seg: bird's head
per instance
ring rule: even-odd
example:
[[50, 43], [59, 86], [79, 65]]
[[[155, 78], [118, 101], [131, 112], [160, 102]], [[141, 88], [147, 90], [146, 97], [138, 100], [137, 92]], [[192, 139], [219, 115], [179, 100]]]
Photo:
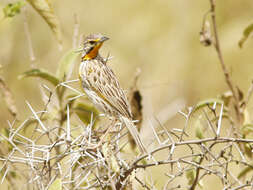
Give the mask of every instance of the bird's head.
[[83, 49], [84, 51], [82, 55], [82, 60], [89, 60], [95, 58], [98, 54], [98, 52], [104, 41], [108, 40], [109, 38], [104, 36], [101, 34], [92, 34], [88, 36], [87, 36], [84, 41], [84, 47]]

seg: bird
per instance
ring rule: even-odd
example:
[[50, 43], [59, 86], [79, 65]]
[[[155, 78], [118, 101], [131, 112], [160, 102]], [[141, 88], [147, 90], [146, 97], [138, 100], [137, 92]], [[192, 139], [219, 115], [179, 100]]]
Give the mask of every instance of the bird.
[[140, 138], [139, 132], [133, 122], [131, 110], [127, 97], [124, 91], [121, 87], [117, 78], [112, 69], [107, 64], [108, 59], [103, 58], [99, 53], [99, 50], [102, 46], [105, 41], [109, 40], [109, 38], [99, 33], [95, 33], [87, 36], [84, 40], [83, 45], [83, 49], [80, 66], [79, 67], [79, 78], [83, 89], [88, 98], [94, 105], [97, 109], [106, 115], [113, 117], [123, 123], [127, 128], [137, 145], [137, 146], [142, 153], [148, 153], [143, 143]]

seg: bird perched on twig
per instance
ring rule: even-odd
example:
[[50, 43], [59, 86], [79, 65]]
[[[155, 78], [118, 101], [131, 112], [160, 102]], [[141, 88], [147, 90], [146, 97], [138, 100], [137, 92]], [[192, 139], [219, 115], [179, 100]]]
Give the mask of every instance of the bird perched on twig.
[[141, 152], [147, 152], [141, 140], [138, 132], [135, 126], [132, 121], [132, 116], [130, 107], [125, 94], [123, 90], [120, 86], [118, 81], [114, 73], [110, 67], [106, 63], [107, 60], [102, 57], [99, 53], [99, 50], [103, 44], [108, 38], [100, 34], [91, 34], [85, 38], [82, 59], [79, 69], [79, 76], [84, 90], [86, 94], [90, 100], [99, 110], [108, 115], [120, 120], [121, 122], [125, 124], [130, 133], [133, 137], [137, 145]]

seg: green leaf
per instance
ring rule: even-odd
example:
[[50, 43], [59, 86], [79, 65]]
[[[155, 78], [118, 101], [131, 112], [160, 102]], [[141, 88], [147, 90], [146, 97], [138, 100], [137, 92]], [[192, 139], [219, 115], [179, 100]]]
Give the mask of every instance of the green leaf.
[[45, 21], [49, 26], [53, 32], [56, 37], [56, 38], [60, 45], [62, 44], [62, 34], [60, 29], [60, 25], [59, 21], [54, 12], [54, 11], [51, 6], [48, 0], [27, 0], [36, 11], [42, 16]]
[[72, 64], [74, 64], [74, 63], [76, 59], [79, 55], [78, 51], [76, 50], [71, 50], [65, 54], [60, 61], [58, 67], [57, 72], [56, 74], [58, 78], [63, 79], [63, 77], [67, 75], [70, 69]]
[[25, 2], [23, 1], [17, 1], [19, 2], [11, 3], [7, 4], [3, 9], [4, 16], [5, 18], [8, 17], [13, 17], [18, 14], [19, 14], [21, 9], [25, 4]]
[[59, 79], [54, 76], [48, 72], [44, 70], [40, 69], [34, 69], [27, 71], [20, 75], [19, 76], [18, 78], [21, 79], [28, 77], [38, 77], [46, 80], [53, 84], [55, 86], [59, 84], [60, 83]]
[[12, 178], [16, 178], [17, 176], [17, 175], [16, 171], [10, 171], [9, 174], [10, 174]]
[[62, 182], [60, 178], [57, 178], [50, 186], [48, 190], [62, 190]]
[[204, 136], [204, 134], [203, 127], [201, 123], [201, 117], [200, 117], [196, 120], [195, 125], [195, 136], [200, 139], [206, 138]]
[[208, 105], [213, 105], [214, 103], [219, 104], [223, 104], [223, 101], [221, 99], [215, 98], [210, 98], [212, 99], [208, 99], [198, 102], [197, 104], [194, 108], [194, 112], [200, 109], [200, 108], [204, 107]]
[[195, 179], [196, 175], [196, 170], [192, 168], [186, 171], [186, 177], [188, 181], [188, 185], [192, 185]]
[[251, 33], [252, 33], [253, 29], [253, 23], [252, 23], [246, 27], [243, 32], [243, 35], [240, 40], [238, 44], [241, 49], [243, 45], [248, 38]]
[[249, 165], [250, 166], [245, 167], [238, 175], [238, 179], [239, 179], [243, 177], [248, 173], [253, 170], [253, 166], [251, 162]]
[[[97, 109], [95, 107], [88, 103], [82, 103], [78, 102], [74, 107], [73, 109], [78, 116], [85, 124], [89, 124], [91, 121], [91, 119], [95, 120], [94, 126], [97, 123], [98, 119], [98, 117], [97, 117], [99, 113]], [[93, 118], [91, 118], [91, 117], [93, 113]]]

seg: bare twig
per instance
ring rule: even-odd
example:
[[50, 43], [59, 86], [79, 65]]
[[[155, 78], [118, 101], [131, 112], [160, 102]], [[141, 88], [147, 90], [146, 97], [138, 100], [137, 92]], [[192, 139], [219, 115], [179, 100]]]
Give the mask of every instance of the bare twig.
[[3, 97], [8, 108], [11, 114], [15, 117], [17, 116], [17, 110], [15, 102], [12, 94], [10, 90], [2, 77], [0, 77], [0, 91], [3, 95]]
[[235, 89], [236, 89], [233, 83], [229, 72], [225, 64], [220, 46], [219, 38], [217, 29], [216, 18], [216, 7], [215, 0], [208, 0], [210, 1], [211, 9], [212, 22], [213, 26], [214, 36], [215, 41], [214, 45], [219, 58], [220, 62], [225, 78], [227, 84], [233, 95], [235, 105], [235, 109], [236, 113], [239, 123], [241, 122], [241, 117], [239, 101], [238, 94]]

